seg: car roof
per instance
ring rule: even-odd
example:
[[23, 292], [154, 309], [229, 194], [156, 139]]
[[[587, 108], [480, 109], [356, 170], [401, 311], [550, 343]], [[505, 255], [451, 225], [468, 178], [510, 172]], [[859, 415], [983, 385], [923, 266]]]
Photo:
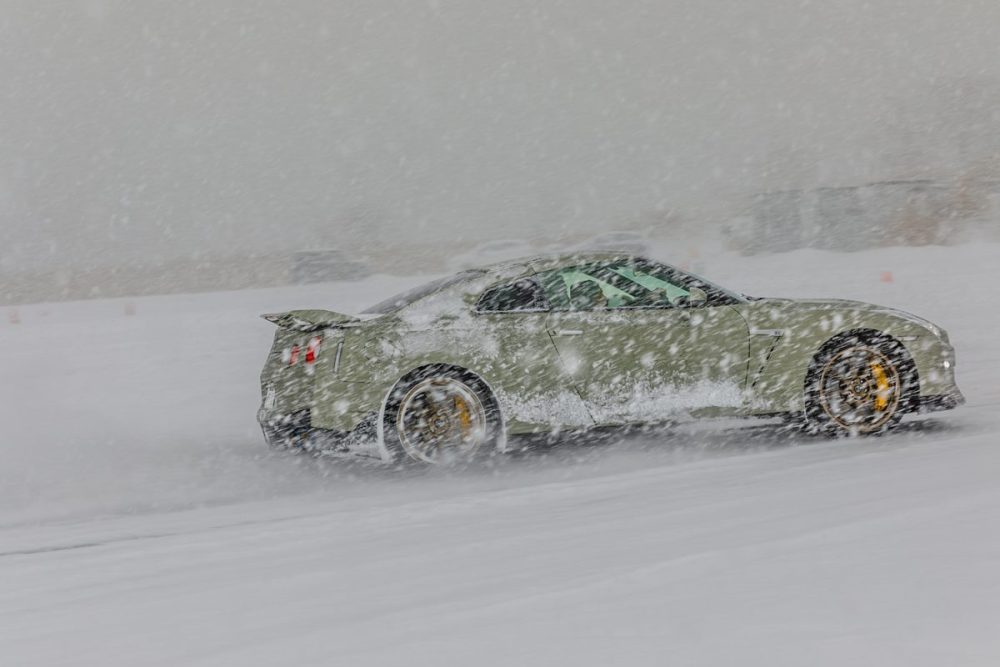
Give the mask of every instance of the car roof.
[[496, 274], [509, 274], [511, 270], [519, 266], [524, 266], [528, 272], [533, 273], [577, 264], [632, 259], [637, 257], [631, 253], [611, 250], [601, 251], [574, 251], [536, 255], [492, 263], [479, 268], [487, 273]]
[[[640, 259], [637, 255], [625, 252], [607, 250], [609, 251], [582, 251], [534, 255], [517, 259], [497, 262], [466, 270], [453, 275], [451, 280], [447, 277], [438, 280], [447, 283], [441, 287], [428, 290], [412, 301], [402, 305], [396, 310], [401, 311], [413, 308], [420, 308], [427, 298], [455, 288], [454, 299], [466, 298], [483, 290], [487, 286], [481, 283], [473, 291], [469, 291], [469, 286], [479, 280], [486, 279], [488, 285], [529, 276], [539, 272], [577, 265], [582, 265], [600, 262]], [[395, 299], [405, 300], [406, 294], [404, 293], [368, 309], [363, 312], [376, 312], [383, 303], [390, 303]], [[433, 282], [413, 289], [417, 290], [433, 286]]]

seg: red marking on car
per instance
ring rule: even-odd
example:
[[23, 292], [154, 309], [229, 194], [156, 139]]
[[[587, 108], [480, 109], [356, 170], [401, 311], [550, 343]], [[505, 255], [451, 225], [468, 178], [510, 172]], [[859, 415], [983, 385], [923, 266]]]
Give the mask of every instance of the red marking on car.
[[311, 339], [307, 347], [305, 361], [308, 364], [312, 364], [316, 362], [320, 349], [322, 338], [317, 336]]
[[298, 358], [300, 353], [300, 349], [298, 345], [293, 345], [290, 351], [289, 358], [289, 366], [294, 366], [298, 362]]

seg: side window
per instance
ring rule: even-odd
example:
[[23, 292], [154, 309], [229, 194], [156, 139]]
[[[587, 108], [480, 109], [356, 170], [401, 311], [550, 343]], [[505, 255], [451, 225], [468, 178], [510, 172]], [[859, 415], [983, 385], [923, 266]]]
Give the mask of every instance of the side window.
[[641, 259], [576, 265], [553, 270], [537, 275], [551, 308], [558, 311], [583, 311], [609, 309], [669, 309], [685, 303], [695, 287], [708, 295], [708, 301], [701, 304], [718, 305], [741, 302], [739, 297], [692, 275], [686, 274], [668, 266]]
[[535, 280], [529, 278], [519, 280], [515, 282], [491, 288], [483, 293], [477, 303], [476, 309], [480, 312], [542, 311], [549, 308], [547, 300], [541, 287]]
[[635, 272], [629, 264], [621, 262], [607, 263], [568, 267], [550, 272], [541, 276], [548, 298], [554, 309], [579, 311], [638, 308], [662, 308], [671, 306], [665, 283]]
[[665, 275], [657, 275], [643, 267], [638, 267], [634, 265], [621, 265], [609, 268], [612, 276], [609, 280], [618, 284], [637, 298], [627, 307], [650, 308], [660, 308], [669, 307], [679, 299], [690, 296], [690, 291]]
[[633, 301], [634, 297], [602, 278], [600, 265], [567, 267], [542, 274], [541, 280], [548, 298], [554, 309], [584, 311], [622, 307]]

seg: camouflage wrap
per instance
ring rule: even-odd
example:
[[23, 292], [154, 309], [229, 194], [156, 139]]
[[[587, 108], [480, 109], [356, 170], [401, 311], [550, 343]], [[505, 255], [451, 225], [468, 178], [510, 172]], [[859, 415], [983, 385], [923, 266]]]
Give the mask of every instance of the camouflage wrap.
[[[508, 433], [602, 424], [652, 422], [687, 416], [744, 416], [802, 412], [807, 372], [817, 352], [831, 339], [860, 331], [880, 332], [898, 340], [912, 357], [919, 379], [919, 397], [963, 402], [954, 377], [955, 356], [945, 331], [918, 317], [881, 306], [840, 300], [804, 301], [731, 297], [679, 307], [633, 310], [612, 308], [584, 311], [539, 309], [516, 312], [478, 312], [476, 302], [487, 289], [575, 262], [612, 260], [613, 255], [592, 255], [520, 261], [489, 267], [463, 281], [434, 292], [395, 312], [365, 319], [321, 311], [297, 311], [266, 317], [280, 326], [262, 373], [261, 423], [279, 422], [308, 411], [312, 427], [346, 433], [379, 413], [390, 390], [405, 375], [427, 365], [444, 364], [464, 369], [481, 378], [496, 396]], [[321, 350], [313, 363], [290, 363], [290, 349], [302, 355], [315, 338], [321, 338]]]

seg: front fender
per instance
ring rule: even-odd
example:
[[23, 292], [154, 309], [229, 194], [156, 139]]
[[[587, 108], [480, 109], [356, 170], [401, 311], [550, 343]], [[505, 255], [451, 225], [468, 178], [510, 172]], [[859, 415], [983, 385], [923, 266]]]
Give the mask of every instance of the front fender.
[[803, 411], [804, 407], [804, 391], [807, 373], [816, 354], [832, 338], [858, 330], [873, 330], [892, 337], [901, 343], [915, 363], [919, 379], [919, 393], [921, 397], [957, 393], [954, 376], [954, 352], [945, 334], [935, 327], [933, 331], [919, 320], [872, 307], [820, 307], [798, 308], [794, 302], [786, 304], [773, 304], [749, 308], [746, 316], [751, 324], [751, 338], [764, 332], [777, 339], [755, 375], [751, 368], [750, 393], [750, 413], [757, 414]]

